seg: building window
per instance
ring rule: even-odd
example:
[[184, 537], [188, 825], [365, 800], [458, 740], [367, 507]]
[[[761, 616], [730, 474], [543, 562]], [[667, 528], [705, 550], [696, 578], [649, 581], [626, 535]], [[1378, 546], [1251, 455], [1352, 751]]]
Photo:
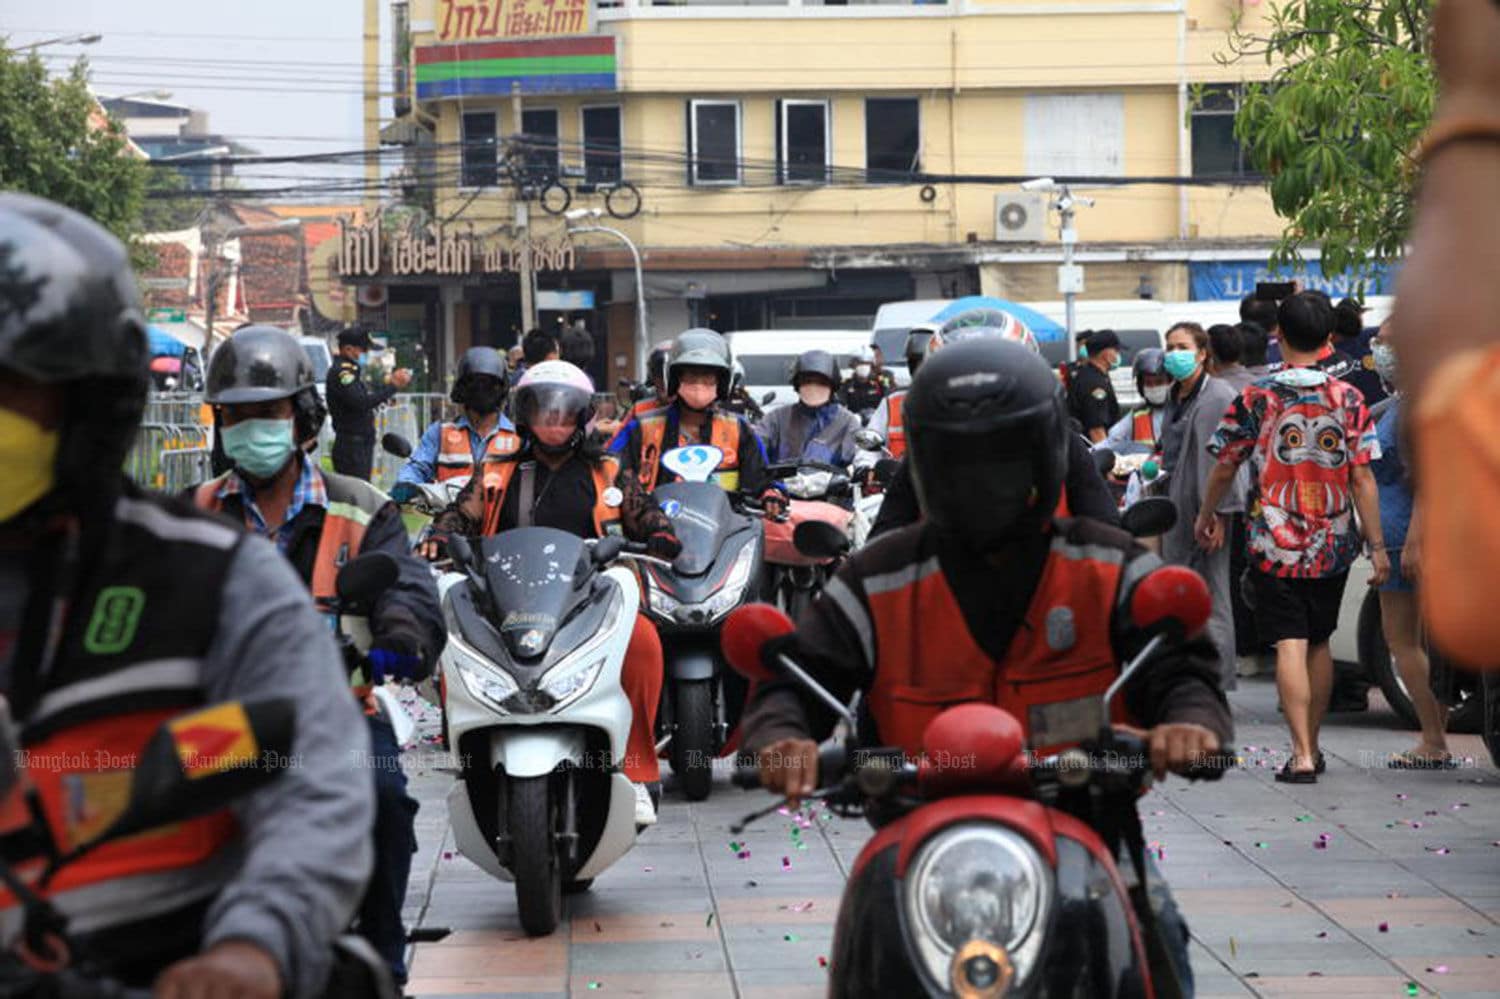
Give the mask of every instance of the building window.
[[1206, 85], [1201, 92], [1201, 101], [1191, 112], [1192, 174], [1198, 177], [1242, 178], [1250, 173], [1243, 147], [1234, 135], [1234, 122], [1239, 102], [1240, 88], [1236, 85]]
[[585, 182], [589, 184], [612, 183], [619, 181], [622, 176], [622, 138], [621, 109], [617, 106], [585, 107], [582, 111], [582, 130], [584, 149]]
[[559, 117], [556, 109], [523, 109], [521, 130], [527, 142], [526, 173], [530, 180], [539, 181], [557, 177], [559, 173]]
[[920, 169], [920, 122], [919, 101], [915, 98], [870, 98], [865, 101], [865, 132], [867, 181], [873, 183], [909, 182]]
[[778, 178], [781, 183], [827, 183], [830, 158], [829, 104], [825, 101], [786, 100], [778, 102]]
[[496, 137], [497, 128], [495, 112], [470, 112], [462, 114], [461, 125], [462, 159], [461, 182], [463, 187], [490, 187], [497, 185], [498, 173]]
[[738, 184], [742, 178], [740, 161], [741, 145], [739, 103], [730, 101], [694, 100], [689, 103], [689, 137], [690, 155], [689, 182], [696, 185], [725, 184]]

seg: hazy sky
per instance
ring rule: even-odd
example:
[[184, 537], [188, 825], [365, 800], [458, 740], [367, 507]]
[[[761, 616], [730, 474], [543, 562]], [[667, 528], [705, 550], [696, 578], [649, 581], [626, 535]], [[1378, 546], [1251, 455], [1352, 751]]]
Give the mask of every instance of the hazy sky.
[[[213, 3], [191, 0], [0, 0], [0, 32], [13, 47], [60, 36], [97, 32], [103, 40], [89, 46], [53, 44], [40, 49], [50, 67], [62, 71], [79, 55], [87, 55], [96, 92], [105, 97], [160, 90], [171, 92], [169, 101], [207, 110], [210, 128], [267, 154], [283, 155], [360, 149], [363, 145], [361, 113], [362, 0], [256, 0], [240, 3]], [[357, 175], [358, 166], [315, 172], [307, 168], [281, 165], [237, 170], [248, 186], [295, 183], [310, 176]], [[382, 0], [382, 64], [389, 62], [388, 4]], [[389, 70], [382, 70], [382, 88], [390, 89]]]

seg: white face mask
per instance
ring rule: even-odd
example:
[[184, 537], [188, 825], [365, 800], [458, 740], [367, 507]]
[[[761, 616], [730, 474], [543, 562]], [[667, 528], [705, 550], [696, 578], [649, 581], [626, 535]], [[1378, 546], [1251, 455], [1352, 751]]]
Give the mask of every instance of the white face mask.
[[1167, 401], [1170, 392], [1171, 386], [1167, 385], [1158, 385], [1156, 386], [1146, 386], [1143, 391], [1143, 395], [1147, 402], [1152, 406], [1161, 406]]
[[868, 364], [857, 364], [854, 368], [854, 373], [861, 378], [867, 378], [871, 372], [871, 366]]
[[804, 383], [797, 391], [799, 398], [804, 405], [816, 409], [828, 403], [832, 395], [832, 388], [826, 385], [811, 383]]

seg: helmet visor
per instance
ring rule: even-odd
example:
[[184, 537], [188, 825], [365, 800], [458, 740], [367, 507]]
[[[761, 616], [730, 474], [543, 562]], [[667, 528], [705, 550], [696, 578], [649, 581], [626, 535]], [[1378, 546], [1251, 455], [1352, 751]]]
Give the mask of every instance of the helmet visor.
[[1049, 517], [1059, 499], [1066, 443], [1039, 432], [1019, 433], [1014, 428], [973, 433], [932, 430], [924, 432], [912, 426], [909, 432], [913, 478], [924, 515], [943, 532], [959, 535], [983, 548], [1013, 537], [1022, 525], [1041, 524]]
[[541, 427], [578, 427], [586, 421], [592, 410], [592, 394], [574, 386], [543, 383], [523, 386], [516, 391], [516, 416], [518, 425], [534, 429]]

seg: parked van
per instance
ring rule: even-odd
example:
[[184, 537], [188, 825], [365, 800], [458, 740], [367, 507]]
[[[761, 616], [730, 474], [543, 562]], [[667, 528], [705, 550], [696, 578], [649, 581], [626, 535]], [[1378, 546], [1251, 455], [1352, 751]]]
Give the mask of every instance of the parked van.
[[767, 408], [796, 400], [796, 395], [789, 382], [793, 365], [799, 355], [808, 350], [823, 349], [835, 356], [846, 379], [852, 369], [853, 359], [861, 349], [870, 345], [870, 333], [864, 330], [777, 330], [735, 331], [726, 334], [734, 359], [740, 363], [745, 372], [745, 384], [750, 397], [759, 403], [766, 392], [775, 392], [775, 400]]
[[871, 344], [878, 346], [882, 353], [884, 365], [895, 377], [898, 385], [904, 387], [911, 381], [905, 360], [905, 348], [907, 336], [911, 328], [928, 321], [954, 301], [954, 299], [912, 300], [886, 303], [878, 308], [871, 332], [867, 335]]

